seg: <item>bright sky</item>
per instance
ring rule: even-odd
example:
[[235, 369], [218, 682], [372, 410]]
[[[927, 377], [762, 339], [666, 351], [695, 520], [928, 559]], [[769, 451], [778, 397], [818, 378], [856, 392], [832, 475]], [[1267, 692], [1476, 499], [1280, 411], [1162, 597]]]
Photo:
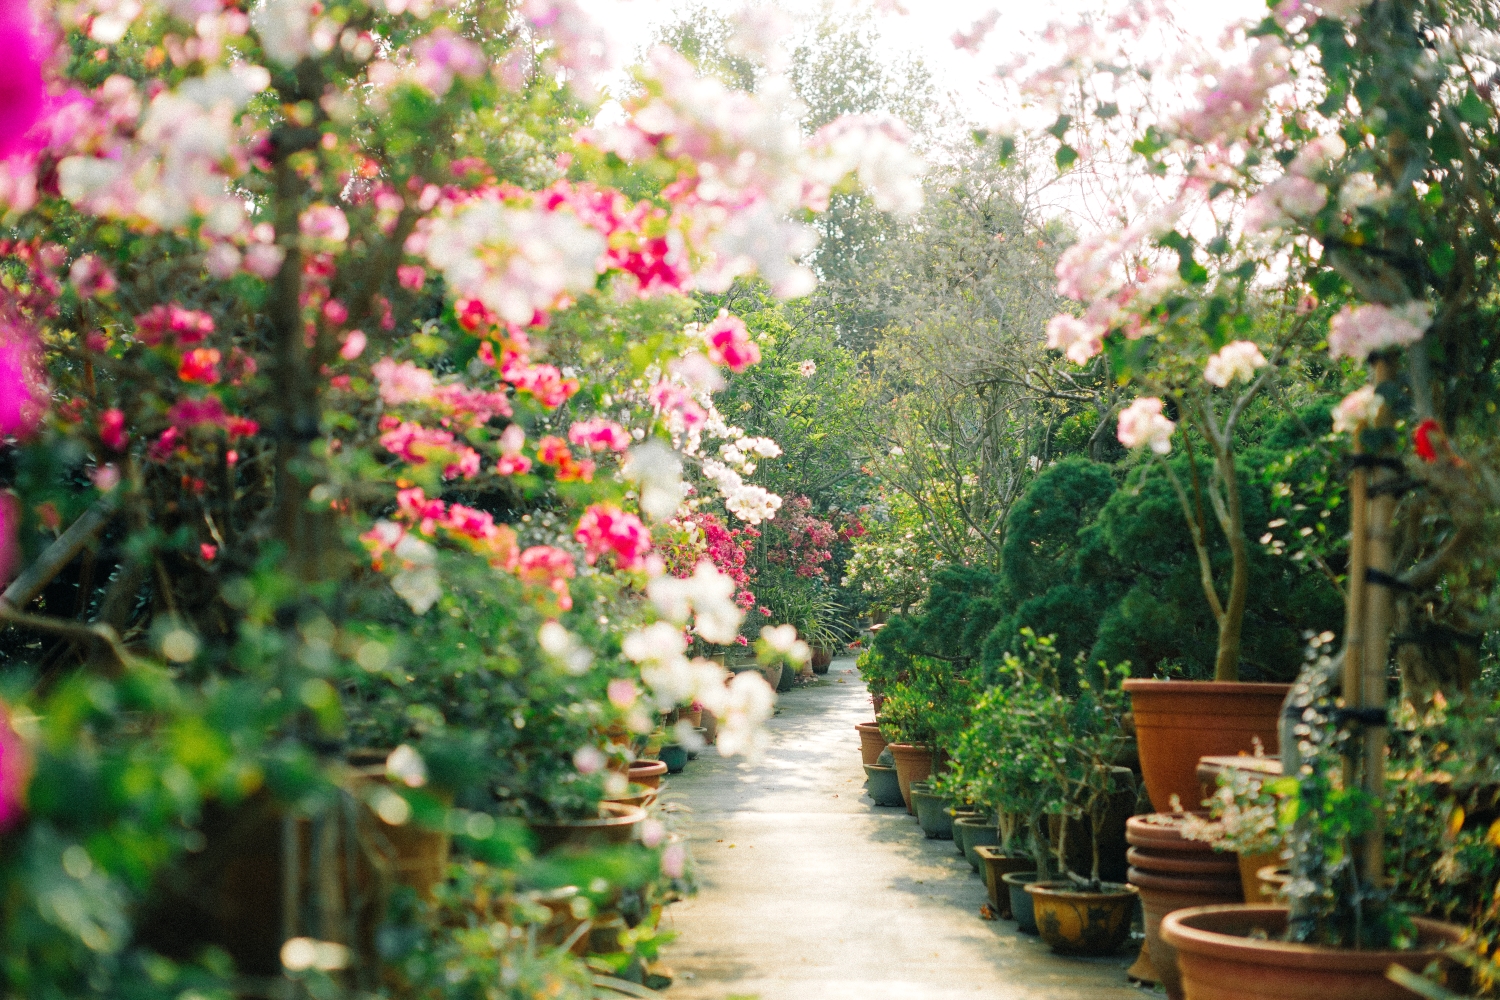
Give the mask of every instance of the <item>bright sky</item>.
[[[728, 15], [748, 6], [777, 6], [793, 14], [812, 13], [827, 5], [838, 11], [873, 10], [885, 44], [894, 52], [914, 52], [923, 58], [940, 90], [953, 93], [960, 108], [976, 123], [988, 123], [993, 117], [993, 103], [985, 96], [981, 82], [1025, 44], [1025, 36], [1037, 32], [1052, 20], [1074, 20], [1102, 6], [1100, 0], [834, 0], [788, 0], [774, 5], [762, 0], [697, 0]], [[657, 25], [672, 20], [672, 12], [689, 0], [581, 0], [582, 5], [607, 29], [618, 48], [618, 54], [628, 60], [649, 42]], [[1218, 0], [1209, 4], [1198, 0], [1173, 3], [1178, 23], [1186, 30], [1207, 39], [1215, 38], [1231, 23], [1264, 14], [1266, 0]], [[977, 56], [955, 49], [951, 37], [996, 8], [1002, 16]]]

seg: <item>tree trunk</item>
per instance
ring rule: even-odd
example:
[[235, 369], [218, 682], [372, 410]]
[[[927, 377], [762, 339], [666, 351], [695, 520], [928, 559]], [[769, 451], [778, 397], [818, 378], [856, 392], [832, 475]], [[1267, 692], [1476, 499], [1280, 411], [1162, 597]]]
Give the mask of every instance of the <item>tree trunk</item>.
[[1219, 474], [1224, 483], [1227, 523], [1223, 524], [1232, 558], [1231, 579], [1229, 595], [1219, 622], [1219, 638], [1215, 664], [1215, 681], [1237, 681], [1240, 677], [1238, 667], [1241, 656], [1243, 623], [1248, 593], [1248, 554], [1244, 530], [1242, 502], [1232, 453], [1225, 447], [1220, 449], [1216, 457]]

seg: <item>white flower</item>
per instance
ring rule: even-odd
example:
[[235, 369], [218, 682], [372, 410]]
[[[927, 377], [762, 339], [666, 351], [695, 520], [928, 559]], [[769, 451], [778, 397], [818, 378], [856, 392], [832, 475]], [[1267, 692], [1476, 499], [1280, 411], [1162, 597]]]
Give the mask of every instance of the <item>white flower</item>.
[[1337, 134], [1328, 134], [1312, 139], [1302, 147], [1287, 168], [1289, 173], [1311, 178], [1327, 170], [1332, 163], [1343, 157], [1348, 148]]
[[1375, 392], [1374, 386], [1367, 384], [1344, 398], [1331, 412], [1333, 429], [1336, 433], [1354, 433], [1362, 426], [1374, 423], [1384, 402], [1383, 398]]
[[681, 479], [682, 462], [673, 450], [661, 442], [651, 441], [631, 449], [621, 471], [625, 478], [639, 485], [639, 508], [650, 517], [657, 520], [665, 519], [675, 514], [685, 494], [684, 484]]
[[1368, 355], [1391, 347], [1408, 345], [1421, 339], [1432, 319], [1432, 306], [1422, 301], [1410, 301], [1400, 306], [1390, 307], [1373, 304], [1354, 307], [1346, 306], [1331, 320], [1328, 341], [1331, 356], [1364, 360]]
[[1224, 388], [1237, 378], [1248, 383], [1253, 380], [1257, 369], [1266, 366], [1268, 362], [1254, 343], [1249, 341], [1235, 341], [1227, 345], [1209, 359], [1205, 369], [1205, 379], [1213, 385]]
[[801, 362], [799, 366], [799, 372], [805, 378], [810, 378], [817, 372], [817, 366], [815, 360], [809, 359]]
[[1288, 174], [1265, 186], [1247, 201], [1244, 213], [1244, 227], [1247, 233], [1264, 233], [1283, 228], [1291, 221], [1316, 214], [1327, 202], [1327, 188], [1302, 175]]
[[408, 787], [417, 788], [426, 784], [428, 775], [424, 760], [417, 751], [408, 745], [402, 744], [393, 750], [389, 755], [386, 762], [386, 772], [388, 777], [401, 782]]
[[1162, 414], [1163, 402], [1160, 398], [1144, 397], [1137, 399], [1118, 416], [1117, 439], [1128, 448], [1132, 449], [1148, 444], [1156, 454], [1165, 455], [1172, 449], [1170, 439], [1176, 424]]
[[663, 575], [650, 581], [647, 586], [647, 595], [659, 613], [668, 620], [681, 624], [686, 622], [690, 612], [696, 612], [695, 629], [707, 641], [722, 644], [733, 643], [744, 613], [734, 602], [735, 585], [732, 579], [718, 570], [711, 562], [704, 560], [698, 564], [692, 577], [683, 580]]
[[441, 596], [442, 592], [440, 579], [435, 567], [437, 556], [436, 550], [428, 543], [410, 534], [403, 534], [393, 548], [393, 555], [402, 562], [402, 570], [393, 576], [391, 583], [393, 591], [405, 600], [416, 614], [423, 615]]
[[650, 661], [667, 662], [682, 656], [688, 646], [680, 628], [666, 622], [657, 622], [627, 636], [622, 643], [622, 651], [627, 658], [637, 663]]
[[294, 66], [311, 52], [311, 13], [313, 0], [261, 0], [251, 12], [250, 21], [261, 41], [262, 49], [270, 60], [284, 66]]
[[576, 636], [555, 620], [543, 624], [538, 631], [538, 642], [544, 652], [562, 664], [569, 674], [579, 676], [587, 672], [592, 663], [593, 653], [578, 640]]
[[1339, 190], [1339, 203], [1342, 208], [1352, 211], [1359, 208], [1377, 206], [1389, 197], [1389, 190], [1378, 185], [1373, 175], [1367, 172], [1359, 172], [1350, 175], [1345, 179]]
[[778, 626], [764, 626], [761, 631], [761, 635], [769, 647], [777, 653], [785, 654], [789, 652], [797, 640], [797, 629], [790, 624], [783, 624]]
[[775, 694], [758, 671], [748, 670], [737, 674], [728, 687], [728, 693], [721, 710], [716, 712], [719, 722], [717, 745], [721, 754], [755, 753], [763, 738], [763, 724], [773, 714]]

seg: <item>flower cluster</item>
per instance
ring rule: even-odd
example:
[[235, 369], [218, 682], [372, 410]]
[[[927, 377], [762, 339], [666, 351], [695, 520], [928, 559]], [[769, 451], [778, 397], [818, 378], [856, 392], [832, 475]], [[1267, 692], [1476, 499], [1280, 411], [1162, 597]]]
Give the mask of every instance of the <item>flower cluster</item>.
[[853, 529], [836, 530], [832, 523], [814, 516], [811, 511], [812, 503], [806, 496], [797, 495], [787, 498], [780, 516], [767, 529], [766, 559], [771, 563], [790, 568], [797, 577], [810, 578], [826, 576], [825, 564], [832, 560], [832, 546], [838, 538], [853, 530], [864, 531], [856, 518]]
[[1156, 455], [1165, 455], [1171, 450], [1171, 437], [1177, 425], [1163, 414], [1164, 401], [1155, 397], [1143, 397], [1137, 399], [1121, 412], [1118, 419], [1117, 437], [1122, 444], [1131, 449], [1148, 445]]

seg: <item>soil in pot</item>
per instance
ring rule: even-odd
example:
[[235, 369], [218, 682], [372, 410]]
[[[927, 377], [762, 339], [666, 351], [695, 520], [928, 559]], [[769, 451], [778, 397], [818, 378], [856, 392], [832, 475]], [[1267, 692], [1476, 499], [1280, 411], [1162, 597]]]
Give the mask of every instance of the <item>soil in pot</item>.
[[926, 789], [919, 790], [913, 786], [912, 797], [919, 823], [927, 839], [951, 840], [953, 836], [953, 819], [950, 809], [952, 801], [949, 797], [936, 794]]
[[1385, 971], [1395, 963], [1417, 973], [1436, 960], [1453, 969], [1452, 960], [1444, 958], [1442, 948], [1457, 942], [1464, 932], [1459, 926], [1415, 917], [1419, 947], [1405, 951], [1338, 949], [1280, 941], [1286, 927], [1287, 911], [1283, 906], [1237, 905], [1182, 909], [1168, 915], [1162, 922], [1162, 937], [1176, 949], [1184, 994], [1189, 1000], [1413, 1000], [1417, 995], [1386, 978]]
[[998, 844], [999, 838], [994, 821], [990, 816], [962, 822], [966, 828], [964, 836], [965, 856], [974, 872], [980, 872], [982, 863], [976, 850], [980, 846], [994, 846]]
[[889, 744], [888, 748], [892, 754], [906, 807], [909, 813], [915, 814], [910, 795], [910, 786], [913, 781], [927, 780], [932, 774], [934, 755], [928, 747], [906, 744]]
[[659, 760], [638, 760], [630, 763], [628, 777], [631, 782], [643, 785], [652, 788], [659, 788], [663, 776], [668, 773], [667, 765]]
[[1035, 920], [1040, 936], [1054, 951], [1063, 954], [1101, 957], [1115, 954], [1129, 937], [1136, 896], [1131, 886], [1117, 883], [1100, 882], [1098, 892], [1066, 881], [1031, 882], [1023, 888], [1032, 898]]
[[661, 748], [660, 759], [666, 766], [668, 773], [676, 774], [683, 771], [688, 761], [688, 753], [685, 747], [679, 744], [666, 744]]
[[1123, 687], [1129, 694], [1144, 780], [1155, 811], [1172, 812], [1172, 797], [1177, 795], [1182, 809], [1196, 810], [1211, 789], [1204, 790], [1196, 773], [1202, 756], [1251, 754], [1258, 738], [1268, 756], [1276, 756], [1279, 746], [1277, 720], [1290, 685], [1230, 682], [1136, 679], [1125, 680]]
[[1009, 890], [1001, 877], [1012, 872], [1034, 872], [1035, 864], [1030, 858], [1005, 854], [997, 847], [983, 845], [975, 848], [976, 854], [980, 857], [983, 867], [987, 892], [991, 907], [999, 918], [1011, 920], [1012, 916]]
[[877, 764], [880, 755], [886, 746], [886, 740], [880, 732], [878, 723], [873, 722], [857, 723], [855, 727], [859, 735], [862, 761], [865, 765]]
[[579, 851], [626, 844], [634, 838], [638, 827], [646, 818], [646, 811], [638, 806], [606, 801], [600, 803], [599, 816], [595, 819], [563, 820], [551, 822], [532, 822], [530, 827], [538, 842], [538, 852], [544, 854], [556, 850]]
[[867, 777], [867, 791], [876, 806], [905, 806], [894, 767], [885, 767], [871, 764], [863, 766]]
[[1019, 931], [1035, 936], [1039, 934], [1032, 898], [1025, 890], [1026, 886], [1037, 880], [1037, 874], [1033, 872], [1015, 872], [1004, 874], [1001, 878], [1009, 893], [1012, 917], [1016, 922]]

